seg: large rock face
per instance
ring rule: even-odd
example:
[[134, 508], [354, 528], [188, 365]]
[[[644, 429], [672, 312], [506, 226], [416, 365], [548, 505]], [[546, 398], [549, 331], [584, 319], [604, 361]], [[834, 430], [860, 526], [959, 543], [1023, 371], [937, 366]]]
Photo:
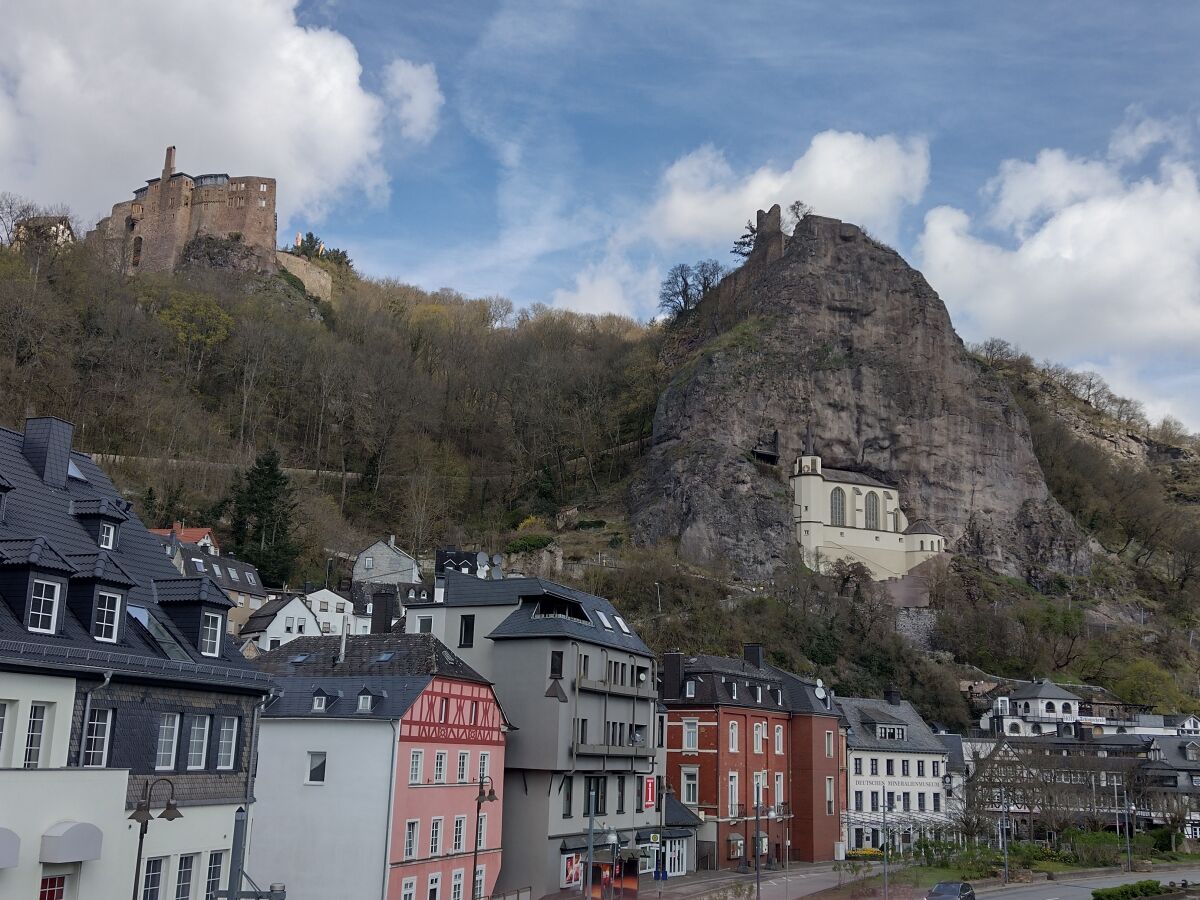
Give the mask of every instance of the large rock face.
[[[653, 448], [629, 491], [636, 540], [644, 544], [674, 538], [684, 559], [704, 564], [727, 562], [744, 578], [765, 578], [782, 563], [794, 542], [789, 475], [810, 426], [826, 465], [863, 470], [897, 486], [909, 519], [927, 518], [947, 536], [950, 549], [988, 559], [997, 569], [1037, 580], [1051, 572], [1080, 573], [1089, 565], [1084, 542], [1071, 519], [1049, 495], [1031, 445], [1027, 423], [1000, 380], [987, 374], [966, 352], [937, 293], [897, 253], [867, 237], [858, 227], [818, 216], [805, 216], [789, 241], [778, 234], [778, 208], [760, 217], [760, 241], [746, 265], [709, 297], [693, 317], [693, 347], [657, 404]], [[779, 464], [773, 467], [755, 460], [750, 450], [778, 431]]]

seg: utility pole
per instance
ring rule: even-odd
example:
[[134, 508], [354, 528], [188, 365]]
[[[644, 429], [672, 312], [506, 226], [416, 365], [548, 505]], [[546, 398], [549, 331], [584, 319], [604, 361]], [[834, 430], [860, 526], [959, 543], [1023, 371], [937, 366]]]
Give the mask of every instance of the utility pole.
[[1126, 850], [1128, 871], [1132, 873], [1132, 861], [1131, 838], [1132, 824], [1130, 821], [1130, 813], [1133, 809], [1128, 802], [1128, 795], [1127, 788], [1123, 788], [1125, 819], [1125, 826]]
[[890, 806], [885, 784], [882, 792], [883, 806], [883, 822], [882, 835], [884, 843], [883, 862], [883, 894], [884, 900], [889, 900], [889, 866], [890, 836], [888, 831], [887, 816]]
[[1004, 863], [1004, 884], [1007, 885], [1009, 881], [1009, 847], [1008, 830], [1010, 819], [1010, 815], [1011, 805], [1009, 795], [1005, 791], [1005, 806], [1004, 815], [1001, 822], [1001, 840], [1003, 849]]
[[588, 792], [588, 810], [589, 818], [587, 852], [587, 865], [584, 882], [585, 886], [584, 896], [588, 898], [592, 897], [592, 880], [594, 844], [595, 787], [591, 785]]
[[1121, 834], [1123, 829], [1122, 825], [1121, 810], [1118, 794], [1116, 779], [1115, 777], [1113, 781], [1114, 808], [1116, 819], [1115, 823], [1116, 827], [1116, 834]]
[[756, 900], [761, 900], [761, 875], [760, 842], [761, 783], [756, 776], [755, 785], [755, 822], [754, 845], [756, 888]]

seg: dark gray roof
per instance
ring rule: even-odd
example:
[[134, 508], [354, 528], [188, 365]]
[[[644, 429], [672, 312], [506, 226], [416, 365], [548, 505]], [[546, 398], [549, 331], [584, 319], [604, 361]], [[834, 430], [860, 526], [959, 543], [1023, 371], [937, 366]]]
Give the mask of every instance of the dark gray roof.
[[703, 824], [703, 820], [695, 813], [681, 802], [672, 792], [665, 795], [663, 813], [665, 825], [670, 827], [685, 828], [696, 828]]
[[246, 636], [264, 631], [275, 617], [289, 604], [298, 598], [294, 596], [288, 596], [267, 601], [250, 615], [240, 631], [241, 635]]
[[[63, 610], [62, 632], [48, 636], [27, 631], [6, 602], [0, 602], [0, 666], [49, 669], [61, 673], [108, 670], [188, 683], [220, 684], [238, 688], [264, 691], [268, 680], [249, 666], [231, 641], [223, 641], [221, 657], [203, 657], [193, 642], [186, 639], [156, 599], [159, 589], [172, 593], [171, 581], [180, 577], [157, 540], [134, 514], [121, 523], [118, 545], [101, 564], [99, 547], [76, 511], [94, 507], [128, 508], [114, 485], [88, 455], [72, 451], [69, 455], [70, 474], [58, 488], [44, 482], [23, 454], [23, 433], [0, 427], [0, 474], [12, 487], [6, 496], [4, 517], [0, 524], [0, 565], [53, 565], [60, 574], [85, 578], [93, 576], [98, 565], [115, 578], [119, 570], [130, 583], [125, 592], [128, 614], [118, 643], [98, 644], [66, 603]], [[159, 638], [134, 618], [147, 617]]]
[[186, 603], [199, 603], [228, 609], [234, 605], [223, 591], [208, 577], [176, 577], [161, 580], [155, 578], [154, 585], [159, 604]]
[[[654, 655], [632, 629], [628, 635], [620, 628], [621, 614], [611, 602], [603, 598], [537, 577], [522, 577], [497, 580], [485, 580], [449, 570], [445, 576], [444, 603], [448, 606], [517, 606], [487, 637], [494, 640], [554, 637], [571, 638], [649, 656]], [[550, 617], [535, 615], [539, 599], [545, 597], [557, 597], [577, 602], [587, 614], [589, 622], [558, 616]], [[608, 620], [610, 627], [604, 627], [602, 616]]]
[[[250, 563], [227, 556], [210, 555], [205, 548], [195, 544], [179, 543], [180, 551], [186, 576], [207, 575], [224, 590], [254, 596], [266, 597], [267, 593], [256, 567]], [[231, 576], [230, 571], [238, 573], [236, 579]]]
[[[768, 665], [767, 669], [780, 677], [783, 685], [785, 705], [793, 713], [836, 717], [840, 715], [829, 688], [790, 672]], [[819, 694], [824, 694], [823, 700]]]
[[[858, 750], [871, 749], [898, 752], [926, 752], [945, 753], [946, 749], [944, 745], [931, 730], [909, 701], [903, 700], [894, 705], [883, 700], [860, 698], [840, 698], [836, 701], [849, 727], [847, 742], [849, 748]], [[907, 726], [905, 740], [884, 740], [876, 737], [872, 726], [868, 724], [872, 719], [883, 720], [885, 716], [887, 720], [897, 721]]]
[[261, 670], [277, 675], [294, 675], [312, 678], [352, 676], [416, 675], [449, 677], [484, 683], [490, 683], [431, 634], [382, 633], [362, 635], [347, 635], [344, 659], [338, 662], [341, 645], [341, 635], [323, 635], [299, 637], [276, 649], [262, 654], [253, 661]]
[[[264, 707], [264, 718], [383, 719], [400, 719], [432, 680], [432, 675], [373, 675], [313, 676], [297, 674], [277, 676], [275, 682], [281, 693]], [[365, 691], [372, 695], [372, 708], [361, 713], [358, 708], [358, 696]], [[313, 711], [313, 697], [318, 691], [326, 696], [325, 711]], [[272, 653], [279, 653], [291, 648], [291, 644]]]
[[926, 520], [919, 519], [909, 524], [903, 533], [907, 534], [927, 534], [942, 537], [941, 533]]
[[87, 578], [113, 585], [131, 587], [136, 583], [110, 551], [98, 550], [96, 552], [79, 554], [70, 554], [67, 559], [76, 570], [78, 578]]
[[[774, 670], [759, 667], [744, 659], [703, 654], [682, 658], [682, 680], [693, 682], [694, 697], [686, 697], [683, 685], [664, 685], [672, 706], [732, 706], [758, 709], [783, 710], [787, 708], [785, 696], [776, 697], [777, 690], [782, 696], [783, 682]], [[754, 686], [761, 687], [760, 697], [755, 697]], [[733, 692], [735, 684], [737, 688], [736, 699]]]
[[821, 466], [821, 476], [824, 480], [857, 485], [873, 487], [889, 490], [895, 490], [895, 488], [864, 473], [850, 470]]
[[1186, 749], [1189, 744], [1194, 744], [1200, 749], [1200, 736], [1192, 735], [1182, 736], [1154, 736], [1152, 746], [1156, 746], [1164, 754], [1161, 762], [1170, 767], [1181, 771], [1200, 772], [1200, 760], [1194, 761], [1188, 761], [1186, 754]]
[[125, 501], [115, 502], [106, 497], [94, 499], [75, 501], [73, 505], [73, 514], [82, 517], [99, 517], [121, 522], [126, 521], [129, 517], [126, 511]]
[[956, 734], [938, 733], [936, 736], [946, 749], [948, 759], [947, 768], [953, 772], [965, 772], [966, 768], [962, 737]]
[[1080, 701], [1080, 697], [1060, 687], [1047, 679], [1042, 679], [1038, 681], [1022, 685], [1011, 692], [1009, 696], [1013, 699], [1032, 699]]

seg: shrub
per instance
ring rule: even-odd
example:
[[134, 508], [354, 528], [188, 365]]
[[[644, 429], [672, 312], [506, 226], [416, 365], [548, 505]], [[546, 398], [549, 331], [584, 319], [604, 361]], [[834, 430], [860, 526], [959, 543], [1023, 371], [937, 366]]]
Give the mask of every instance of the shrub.
[[1096, 889], [1092, 891], [1093, 900], [1134, 900], [1138, 898], [1158, 895], [1166, 892], [1160, 881], [1149, 879], [1114, 887]]
[[553, 543], [553, 538], [547, 535], [539, 534], [527, 534], [516, 538], [508, 543], [505, 548], [505, 552], [509, 554], [519, 554], [541, 550]]
[[577, 523], [576, 528], [579, 530], [588, 530], [603, 529], [607, 524], [605, 520], [582, 520]]
[[521, 521], [517, 527], [517, 531], [528, 531], [538, 529], [545, 529], [547, 525], [546, 521], [540, 517], [535, 515], [528, 515]]

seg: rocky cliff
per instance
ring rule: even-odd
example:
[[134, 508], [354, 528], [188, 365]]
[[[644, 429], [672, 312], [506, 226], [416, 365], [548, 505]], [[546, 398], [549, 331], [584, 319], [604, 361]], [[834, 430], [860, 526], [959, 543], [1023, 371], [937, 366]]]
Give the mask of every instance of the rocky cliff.
[[[1087, 549], [1074, 523], [1049, 495], [1031, 445], [1027, 423], [999, 377], [987, 374], [966, 352], [937, 293], [895, 251], [871, 239], [856, 226], [813, 215], [802, 218], [790, 240], [780, 232], [777, 206], [759, 217], [759, 237], [752, 257], [703, 302], [686, 327], [676, 375], [658, 401], [653, 446], [629, 493], [636, 541], [677, 540], [681, 557], [704, 565], [727, 561], [744, 578], [765, 578], [782, 563], [794, 541], [788, 477], [810, 426], [826, 465], [862, 470], [896, 486], [910, 519], [927, 518], [948, 537], [950, 549], [988, 560], [997, 569], [1037, 581], [1048, 572], [1078, 573], [1088, 568]], [[779, 460], [772, 467], [750, 452], [777, 434]]]

